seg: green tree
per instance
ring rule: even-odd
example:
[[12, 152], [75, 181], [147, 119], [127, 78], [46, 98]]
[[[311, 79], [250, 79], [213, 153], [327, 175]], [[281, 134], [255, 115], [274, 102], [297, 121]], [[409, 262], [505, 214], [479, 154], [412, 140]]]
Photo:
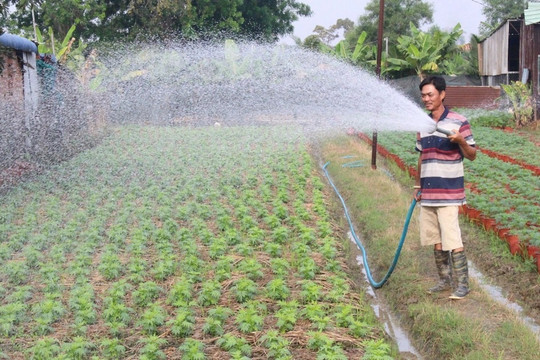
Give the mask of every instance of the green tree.
[[245, 21], [241, 31], [243, 35], [259, 37], [262, 40], [277, 41], [280, 36], [292, 33], [294, 29], [293, 22], [299, 19], [300, 16], [310, 16], [312, 13], [310, 6], [295, 0], [243, 0], [242, 4], [239, 8]]
[[448, 75], [478, 75], [479, 71], [478, 66], [478, 36], [472, 35], [469, 43], [467, 44], [455, 46], [444, 58], [441, 65], [442, 73]]
[[0, 34], [1, 36], [4, 32], [4, 29], [7, 17], [8, 9], [8, 3], [7, 5], [5, 1], [0, 1]]
[[359, 36], [352, 51], [351, 52], [351, 47], [346, 40], [342, 40], [335, 46], [334, 50], [334, 54], [339, 57], [347, 60], [353, 64], [364, 68], [369, 70], [373, 70], [375, 66], [376, 56], [376, 46], [364, 43], [368, 34], [364, 31]]
[[293, 32], [293, 23], [301, 16], [308, 16], [312, 13], [309, 6], [295, 0], [235, 0], [225, 1], [203, 0], [32, 0], [1, 0], [2, 8], [15, 3], [17, 10], [9, 17], [13, 20], [14, 28], [21, 28], [30, 31], [32, 24], [30, 8], [34, 8], [37, 26], [42, 29], [52, 28], [54, 33], [63, 37], [74, 23], [77, 27], [74, 37], [93, 40], [133, 39], [143, 37], [166, 37], [182, 35], [198, 38], [212, 37], [220, 33], [228, 37], [235, 36], [253, 37], [265, 41], [275, 41], [281, 36]]
[[[15, 11], [9, 15], [9, 20], [6, 25], [12, 33], [34, 34], [33, 25], [35, 20], [36, 28], [43, 29], [52, 29], [43, 34], [44, 37], [50, 38], [51, 34], [63, 38], [67, 35], [73, 24], [76, 25], [76, 30], [73, 36], [77, 38], [83, 38], [87, 39], [91, 37], [95, 28], [103, 21], [106, 4], [103, 0], [19, 0], [17, 1], [3, 1], [4, 6], [15, 5]], [[34, 15], [31, 14], [33, 9]]]
[[325, 51], [328, 47], [321, 39], [318, 35], [313, 34], [308, 36], [307, 36], [303, 42], [300, 38], [294, 37], [295, 43], [299, 46], [301, 46], [307, 49], [308, 49], [316, 51]]
[[[406, 35], [410, 34], [410, 29], [409, 24], [412, 23], [417, 28], [425, 24], [432, 23], [433, 11], [432, 5], [421, 0], [386, 0], [384, 11], [384, 36], [389, 38], [389, 44], [395, 44], [399, 35]], [[367, 34], [366, 43], [376, 43], [378, 35], [379, 13], [379, 0], [371, 0], [365, 7], [366, 14], [361, 16], [358, 21], [358, 26], [345, 34], [345, 37], [349, 44], [356, 44], [356, 40], [364, 30]]]
[[504, 20], [512, 18], [517, 18], [522, 15], [527, 4], [527, 0], [484, 0], [483, 14], [486, 16], [486, 21], [482, 23], [480, 29], [482, 34], [487, 34], [501, 24]]
[[382, 69], [383, 74], [390, 72], [406, 73], [408, 71], [417, 74], [420, 78], [424, 78], [427, 73], [444, 73], [444, 61], [450, 61], [457, 50], [456, 42], [462, 34], [461, 26], [458, 23], [450, 33], [436, 29], [431, 33], [425, 33], [418, 29], [415, 25], [411, 23], [410, 28], [411, 35], [403, 35], [398, 38], [398, 43], [397, 48], [399, 57], [386, 59], [388, 66]]
[[340, 36], [338, 32], [342, 30], [346, 33], [354, 28], [354, 22], [347, 18], [343, 19], [338, 19], [335, 24], [328, 28], [324, 28], [322, 25], [317, 25], [313, 31], [320, 40], [327, 45], [330, 46], [331, 42], [338, 38]]

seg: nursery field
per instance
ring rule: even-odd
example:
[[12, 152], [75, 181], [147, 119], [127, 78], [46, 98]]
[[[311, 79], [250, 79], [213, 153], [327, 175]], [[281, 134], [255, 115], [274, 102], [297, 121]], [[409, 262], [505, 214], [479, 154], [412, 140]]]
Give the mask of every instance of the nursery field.
[[343, 249], [343, 233], [335, 230], [327, 205], [328, 192], [301, 132], [271, 127], [215, 128], [119, 127], [102, 144], [24, 182], [0, 196], [0, 358], [15, 359], [394, 359], [396, 349], [388, 342], [364, 295], [349, 277]]

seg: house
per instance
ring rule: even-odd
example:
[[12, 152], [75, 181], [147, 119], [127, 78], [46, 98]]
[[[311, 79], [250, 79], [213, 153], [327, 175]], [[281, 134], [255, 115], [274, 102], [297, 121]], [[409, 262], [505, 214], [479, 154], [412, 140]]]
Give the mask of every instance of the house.
[[529, 2], [528, 8], [520, 18], [506, 20], [488, 36], [478, 43], [478, 50], [479, 72], [483, 85], [491, 86], [510, 83], [515, 80], [530, 84], [533, 94], [533, 98], [536, 99], [535, 119], [538, 119], [540, 102], [539, 100], [540, 72], [540, 3]]
[[494, 86], [502, 84], [508, 84], [512, 81], [516, 81], [520, 80], [520, 41], [522, 30], [522, 19], [508, 19], [497, 28], [489, 36], [478, 42], [478, 58], [479, 72], [483, 86]]

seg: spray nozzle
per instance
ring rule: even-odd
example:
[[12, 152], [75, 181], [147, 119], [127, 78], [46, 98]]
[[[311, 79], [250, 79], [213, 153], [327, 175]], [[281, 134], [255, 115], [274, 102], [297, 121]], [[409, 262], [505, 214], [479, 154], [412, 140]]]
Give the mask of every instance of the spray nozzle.
[[448, 136], [455, 134], [452, 131], [441, 128], [437, 126], [435, 130], [444, 134]]

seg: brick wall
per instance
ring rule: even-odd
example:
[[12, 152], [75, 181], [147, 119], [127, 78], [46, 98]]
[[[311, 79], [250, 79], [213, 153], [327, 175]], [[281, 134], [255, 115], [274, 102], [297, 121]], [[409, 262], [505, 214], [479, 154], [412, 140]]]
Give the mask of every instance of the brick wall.
[[501, 90], [499, 86], [447, 86], [446, 90], [445, 105], [454, 108], [476, 108], [497, 109], [497, 100], [501, 95]]
[[0, 101], [5, 103], [9, 102], [15, 105], [23, 106], [24, 90], [24, 86], [22, 68], [16, 55], [14, 50], [12, 54], [6, 53], [0, 53], [0, 57], [2, 57], [3, 68], [0, 74]]

